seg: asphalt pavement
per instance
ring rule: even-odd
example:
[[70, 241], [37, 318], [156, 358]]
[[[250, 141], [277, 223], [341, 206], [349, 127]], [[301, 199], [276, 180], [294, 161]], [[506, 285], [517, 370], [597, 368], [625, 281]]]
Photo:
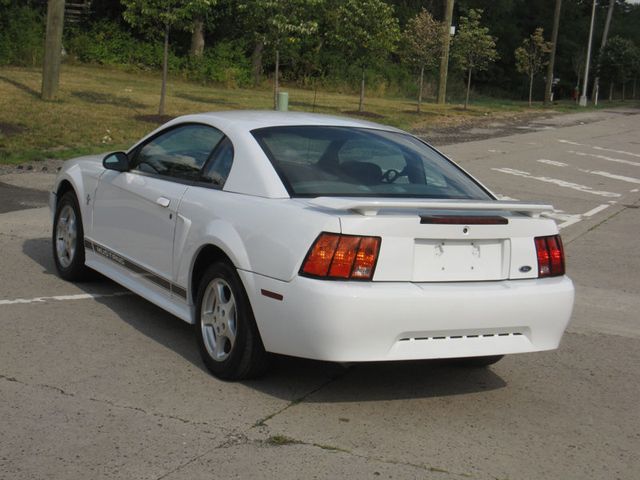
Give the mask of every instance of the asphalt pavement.
[[640, 232], [640, 111], [620, 110], [539, 119], [519, 128], [524, 134], [493, 126], [492, 138], [443, 146], [444, 151], [503, 198], [550, 202], [557, 208], [552, 216], [560, 226], [577, 295], [572, 322], [558, 351], [509, 356], [488, 369], [466, 370], [438, 362], [381, 363], [346, 366], [282, 357], [276, 359], [273, 371], [263, 379], [238, 383], [221, 382], [208, 374], [200, 360], [190, 326], [104, 278], [75, 286], [56, 277], [51, 256], [49, 211], [43, 206], [54, 174], [30, 172], [0, 175], [0, 380], [0, 479], [107, 479], [304, 478], [537, 479], [639, 479], [640, 470], [640, 256], [637, 251]]

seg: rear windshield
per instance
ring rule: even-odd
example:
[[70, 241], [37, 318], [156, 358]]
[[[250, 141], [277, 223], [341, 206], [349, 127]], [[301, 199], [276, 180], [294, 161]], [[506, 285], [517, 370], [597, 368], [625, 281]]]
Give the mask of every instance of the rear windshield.
[[490, 195], [472, 179], [451, 162], [433, 149], [410, 135], [394, 132], [362, 128], [314, 126], [289, 126], [285, 127], [271, 127], [253, 130], [252, 133], [274, 166], [292, 197], [343, 196], [409, 197], [455, 199], [491, 199]]

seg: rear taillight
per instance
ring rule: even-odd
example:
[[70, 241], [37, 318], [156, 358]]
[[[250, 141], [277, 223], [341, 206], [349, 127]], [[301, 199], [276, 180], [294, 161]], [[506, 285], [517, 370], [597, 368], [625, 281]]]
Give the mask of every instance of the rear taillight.
[[333, 279], [372, 280], [378, 256], [381, 239], [376, 237], [345, 235], [330, 233], [321, 233], [310, 249], [300, 270], [301, 275], [319, 278]]
[[537, 237], [534, 239], [536, 248], [538, 263], [538, 277], [544, 277], [560, 276], [565, 274], [565, 267], [563, 245], [559, 234], [554, 236]]

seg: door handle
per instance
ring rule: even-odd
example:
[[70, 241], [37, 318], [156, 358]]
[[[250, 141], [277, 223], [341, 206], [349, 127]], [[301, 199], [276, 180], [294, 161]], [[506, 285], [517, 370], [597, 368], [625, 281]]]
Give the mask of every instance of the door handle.
[[157, 204], [165, 208], [166, 208], [169, 206], [170, 202], [170, 200], [166, 198], [161, 196], [156, 201]]

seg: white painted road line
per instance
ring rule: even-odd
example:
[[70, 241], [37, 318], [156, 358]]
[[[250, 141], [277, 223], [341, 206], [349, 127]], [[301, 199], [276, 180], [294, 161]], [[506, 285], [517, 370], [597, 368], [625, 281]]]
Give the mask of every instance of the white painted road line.
[[594, 208], [583, 214], [571, 215], [567, 215], [568, 218], [564, 222], [559, 224], [558, 227], [560, 230], [577, 223], [585, 219], [585, 217], [590, 217], [606, 209], [612, 205], [610, 204], [602, 204]]
[[575, 215], [574, 217], [558, 225], [558, 229], [561, 230], [571, 225], [575, 224], [579, 222], [583, 219], [581, 215]]
[[561, 167], [565, 167], [570, 166], [567, 164], [562, 162], [546, 159], [538, 159], [537, 162], [554, 166]]
[[571, 145], [589, 147], [601, 151], [609, 151], [615, 153], [627, 155], [636, 157], [640, 158], [640, 154], [635, 153], [626, 151], [613, 149], [597, 146], [593, 146], [585, 144], [574, 142], [567, 140], [559, 139], [558, 141], [561, 143], [569, 144]]
[[627, 160], [604, 156], [605, 155], [594, 154], [570, 150], [566, 153], [569, 153], [581, 156], [588, 156], [608, 161], [612, 162], [625, 164], [635, 166], [640, 166], [640, 163]]
[[38, 297], [27, 299], [20, 298], [11, 300], [0, 300], [0, 305], [28, 304], [37, 303], [44, 303], [50, 301], [64, 301], [77, 300], [94, 299], [104, 297], [114, 297], [118, 296], [131, 295], [133, 292], [117, 292], [109, 294], [87, 294], [65, 295], [58, 296]]
[[536, 180], [557, 185], [564, 188], [568, 188], [582, 192], [609, 198], [618, 198], [623, 195], [612, 192], [595, 190], [590, 187], [563, 180], [545, 177], [534, 176], [528, 172], [507, 168], [492, 168], [492, 170], [507, 174]]
[[610, 204], [603, 204], [596, 207], [583, 214], [583, 216], [588, 217], [592, 216], [610, 207], [612, 205]]
[[640, 184], [640, 179], [621, 175], [613, 174], [603, 171], [596, 171], [586, 170], [580, 169], [580, 171], [591, 174], [596, 175], [602, 176], [608, 178], [636, 184]]

